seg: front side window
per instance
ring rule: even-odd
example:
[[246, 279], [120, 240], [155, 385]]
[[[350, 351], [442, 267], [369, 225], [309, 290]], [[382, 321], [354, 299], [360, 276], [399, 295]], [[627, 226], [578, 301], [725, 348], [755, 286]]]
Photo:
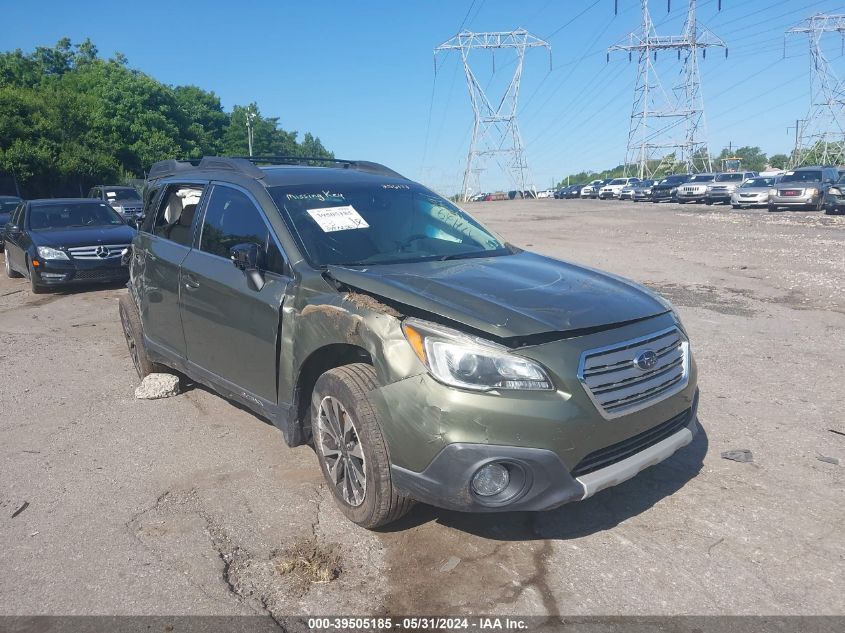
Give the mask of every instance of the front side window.
[[172, 184], [167, 186], [161, 198], [151, 227], [153, 234], [185, 246], [190, 246], [192, 241], [192, 222], [203, 191], [202, 185], [178, 184]]
[[261, 211], [245, 193], [229, 187], [215, 185], [209, 199], [204, 219], [200, 241], [200, 249], [205, 252], [229, 259], [231, 248], [240, 244], [253, 243], [261, 247], [265, 255], [264, 270], [284, 275], [284, 259], [270, 232]]
[[303, 186], [277, 186], [268, 189], [276, 204], [311, 264], [316, 267], [331, 265], [370, 265], [507, 255], [513, 252], [502, 240], [452, 203], [422, 187], [411, 183], [378, 183], [346, 184], [337, 187]]
[[724, 173], [716, 176], [715, 181], [718, 182], [741, 182], [743, 179], [743, 174], [737, 173]]
[[715, 179], [713, 175], [695, 175], [689, 179], [689, 182], [711, 182]]
[[67, 203], [41, 204], [30, 208], [28, 224], [28, 229], [36, 231], [83, 227], [107, 226], [124, 224], [124, 222], [116, 212], [108, 205], [104, 203]]

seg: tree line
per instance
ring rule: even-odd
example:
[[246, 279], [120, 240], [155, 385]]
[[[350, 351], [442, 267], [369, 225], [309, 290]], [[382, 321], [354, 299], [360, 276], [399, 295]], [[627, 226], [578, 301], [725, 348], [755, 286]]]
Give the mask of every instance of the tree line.
[[214, 93], [195, 86], [169, 86], [128, 65], [126, 57], [119, 53], [104, 60], [90, 39], [75, 45], [66, 37], [52, 47], [38, 47], [28, 54], [20, 50], [0, 53], [0, 171], [15, 178], [23, 195], [30, 198], [64, 195], [81, 195], [93, 184], [118, 184], [143, 177], [153, 162], [170, 158], [199, 158], [205, 155], [248, 155], [246, 112], [253, 113], [253, 154], [266, 155], [333, 157], [316, 136], [306, 132], [300, 140], [297, 132], [283, 129], [278, 118], [262, 116], [256, 103], [234, 106], [231, 112], [224, 111], [219, 98]]

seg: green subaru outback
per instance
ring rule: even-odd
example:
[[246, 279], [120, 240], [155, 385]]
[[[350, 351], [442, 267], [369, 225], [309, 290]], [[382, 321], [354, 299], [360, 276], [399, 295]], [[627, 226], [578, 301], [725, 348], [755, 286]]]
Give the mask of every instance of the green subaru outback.
[[639, 285], [613, 275], [526, 251], [506, 242], [449, 201], [381, 165], [360, 161], [307, 161], [206, 158], [199, 162], [163, 161], [151, 168], [144, 195], [144, 217], [130, 251], [130, 292], [120, 300], [120, 314], [130, 353], [139, 375], [174, 369], [255, 411], [280, 428], [289, 446], [311, 443], [339, 507], [355, 523], [370, 529], [394, 521], [418, 501], [449, 509], [474, 512], [548, 509], [590, 496], [660, 462], [691, 441], [696, 430], [696, 370], [683, 326], [668, 302]]

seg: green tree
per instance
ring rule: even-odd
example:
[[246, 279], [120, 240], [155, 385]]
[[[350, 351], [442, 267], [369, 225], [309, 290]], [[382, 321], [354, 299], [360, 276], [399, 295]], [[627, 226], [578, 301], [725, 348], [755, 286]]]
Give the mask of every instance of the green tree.
[[[130, 66], [125, 56], [117, 52], [108, 60], [102, 59], [90, 39], [76, 45], [64, 37], [53, 47], [38, 47], [29, 54], [18, 50], [0, 54], [0, 170], [14, 173], [28, 197], [65, 194], [77, 195], [92, 184], [143, 175], [153, 162], [169, 158], [196, 158], [206, 155], [247, 155], [246, 110], [240, 106], [226, 114], [216, 94], [195, 86], [169, 86]], [[261, 116], [257, 103], [250, 106], [256, 112], [254, 153], [302, 156], [332, 156], [317, 137], [307, 132], [300, 144], [297, 132], [283, 130], [277, 118]]]
[[757, 147], [744, 146], [730, 151], [726, 149], [723, 150], [714, 162], [714, 169], [721, 169], [721, 159], [737, 157], [742, 159], [741, 165], [742, 169], [753, 171], [762, 171], [766, 168], [768, 161], [766, 154]]
[[776, 169], [786, 169], [787, 165], [789, 164], [790, 158], [787, 154], [774, 154], [769, 159], [769, 165]]

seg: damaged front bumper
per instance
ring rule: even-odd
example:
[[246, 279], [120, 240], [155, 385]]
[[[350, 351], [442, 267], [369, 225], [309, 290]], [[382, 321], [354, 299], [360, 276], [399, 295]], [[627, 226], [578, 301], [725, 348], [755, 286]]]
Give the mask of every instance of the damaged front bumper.
[[[691, 442], [697, 431], [696, 412], [698, 398], [696, 394], [692, 407], [671, 419], [638, 435], [586, 456], [570, 471], [554, 451], [538, 448], [460, 443], [446, 445], [423, 472], [416, 472], [394, 465], [391, 470], [394, 488], [403, 495], [431, 505], [457, 511], [485, 512], [508, 511], [539, 511], [552, 509], [573, 501], [583, 500], [606, 488], [622, 483], [646, 468], [661, 462]], [[500, 493], [491, 497], [482, 497], [473, 492], [469, 484], [478, 469], [492, 463], [503, 464], [510, 473], [510, 484]]]

